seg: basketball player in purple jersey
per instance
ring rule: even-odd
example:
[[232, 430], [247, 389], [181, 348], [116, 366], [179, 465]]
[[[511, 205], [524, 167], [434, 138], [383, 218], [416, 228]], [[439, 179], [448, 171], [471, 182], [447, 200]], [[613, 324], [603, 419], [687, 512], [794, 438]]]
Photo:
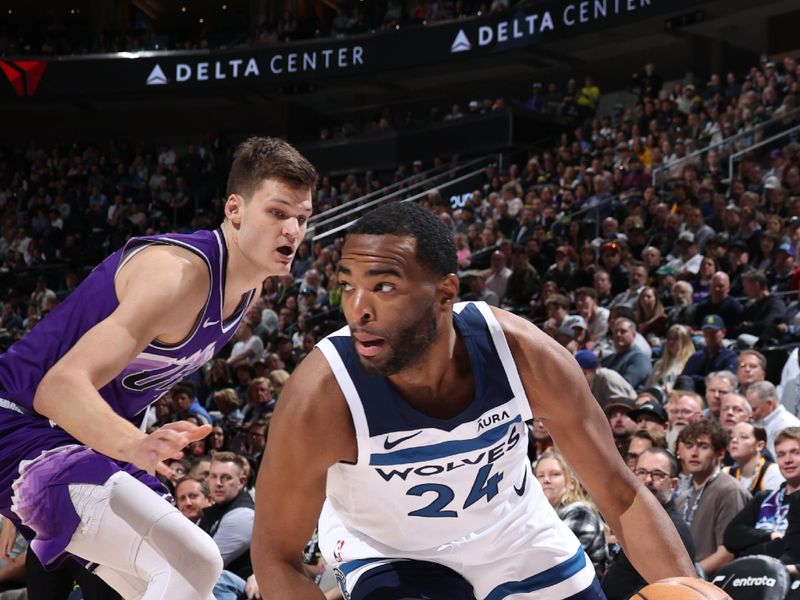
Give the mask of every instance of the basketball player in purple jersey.
[[165, 499], [167, 491], [153, 475], [165, 458], [179, 457], [187, 443], [204, 438], [212, 428], [183, 422], [170, 423], [147, 436], [141, 427], [147, 407], [181, 379], [211, 359], [232, 336], [266, 277], [288, 273], [296, 249], [304, 237], [317, 178], [314, 168], [290, 144], [272, 138], [251, 138], [238, 146], [229, 177], [224, 222], [218, 230], [135, 238], [100, 264], [71, 295], [0, 359], [0, 512], [19, 527], [44, 565], [56, 565], [70, 553], [79, 558], [126, 598], [208, 599], [223, 565], [216, 544]]

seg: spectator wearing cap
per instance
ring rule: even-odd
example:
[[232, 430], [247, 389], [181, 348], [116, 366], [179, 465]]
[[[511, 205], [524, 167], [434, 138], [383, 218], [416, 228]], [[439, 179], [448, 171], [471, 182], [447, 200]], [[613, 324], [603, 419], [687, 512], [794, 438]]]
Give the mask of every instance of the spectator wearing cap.
[[463, 298], [464, 300], [475, 301], [482, 301], [492, 306], [499, 306], [500, 302], [496, 294], [486, 286], [486, 273], [482, 270], [470, 270], [464, 273], [464, 277], [466, 277], [469, 291]]
[[773, 266], [766, 274], [769, 282], [771, 292], [776, 293], [789, 292], [792, 288], [792, 279], [798, 271], [794, 255], [794, 250], [791, 244], [787, 243], [781, 243], [775, 250]]
[[[651, 400], [640, 405], [629, 414], [629, 417], [636, 423], [637, 431], [646, 431], [657, 439], [665, 439], [666, 433], [668, 428], [669, 420], [667, 413], [663, 406], [658, 402]], [[666, 448], [666, 441], [664, 445]]]
[[629, 441], [636, 428], [636, 424], [629, 416], [631, 412], [635, 409], [635, 404], [633, 400], [621, 399], [608, 404], [603, 408], [608, 419], [609, 423], [615, 443], [622, 456], [626, 454]]
[[615, 320], [613, 326], [613, 339], [615, 352], [603, 360], [602, 365], [619, 373], [628, 381], [635, 390], [644, 384], [651, 371], [651, 363], [647, 356], [634, 346], [635, 337], [637, 332], [635, 322], [628, 318], [622, 317]]
[[726, 330], [731, 331], [735, 330], [741, 320], [744, 309], [741, 303], [730, 295], [730, 278], [726, 272], [718, 271], [713, 275], [709, 289], [709, 297], [696, 305], [694, 327], [701, 328], [707, 316], [712, 315], [719, 315], [723, 321]]
[[744, 506], [749, 499], [749, 494], [735, 479], [719, 470], [728, 442], [728, 434], [712, 419], [701, 419], [685, 427], [678, 438], [678, 454], [690, 476], [690, 487], [681, 494], [675, 505], [689, 526], [696, 545], [699, 564], [708, 575], [713, 575], [718, 569], [732, 560], [734, 556], [724, 547], [723, 540], [726, 527]]
[[497, 250], [492, 253], [490, 261], [490, 268], [486, 280], [486, 287], [495, 293], [502, 303], [506, 295], [508, 282], [513, 270], [506, 266], [506, 257], [501, 251]]
[[742, 274], [742, 281], [748, 300], [745, 305], [743, 319], [735, 331], [735, 335], [747, 334], [755, 336], [763, 343], [767, 343], [780, 337], [782, 333], [778, 325], [785, 322], [786, 306], [782, 299], [771, 294], [765, 273], [761, 271], [751, 270]]
[[598, 296], [597, 291], [593, 288], [585, 287], [581, 287], [575, 290], [575, 303], [577, 311], [583, 318], [587, 325], [589, 337], [591, 341], [596, 341], [605, 336], [608, 330], [608, 326], [609, 310], [598, 305]]
[[505, 296], [505, 305], [511, 308], [527, 306], [535, 293], [539, 290], [541, 283], [539, 275], [535, 269], [530, 263], [524, 247], [517, 245], [512, 248], [511, 263], [511, 273], [508, 279]]
[[560, 329], [567, 329], [571, 331], [571, 336], [575, 342], [572, 347], [573, 352], [585, 349], [591, 349], [593, 344], [589, 337], [587, 324], [584, 318], [579, 315], [567, 315], [563, 320]]
[[543, 277], [546, 281], [554, 281], [560, 289], [566, 289], [575, 268], [574, 260], [575, 256], [575, 252], [570, 245], [562, 245], [557, 248], [555, 252], [555, 262], [548, 268]]
[[734, 239], [729, 243], [728, 250], [728, 261], [730, 265], [730, 269], [729, 273], [731, 285], [731, 295], [738, 297], [745, 295], [743, 283], [743, 274], [748, 271], [751, 267], [749, 266], [750, 254], [749, 248], [746, 242], [740, 239]]
[[630, 308], [634, 308], [641, 293], [645, 288], [647, 277], [647, 270], [643, 263], [637, 261], [630, 263], [628, 274], [628, 288], [624, 291], [616, 295], [610, 304], [610, 308], [618, 306], [626, 306]]
[[667, 313], [670, 314], [673, 305], [672, 288], [677, 281], [677, 271], [672, 267], [667, 265], [663, 265], [656, 268], [654, 272], [656, 279], [656, 288], [663, 305], [668, 309]]
[[703, 349], [696, 351], [688, 360], [681, 374], [691, 377], [696, 389], [699, 393], [705, 393], [705, 381], [710, 372], [727, 371], [733, 372], [737, 370], [738, 358], [736, 352], [723, 346], [726, 330], [724, 322], [720, 316], [711, 314], [706, 316], [701, 325], [703, 337], [706, 345]]
[[690, 231], [684, 231], [679, 234], [676, 244], [678, 252], [678, 256], [669, 261], [668, 265], [676, 269], [679, 277], [690, 277], [696, 275], [699, 271], [703, 256], [699, 254], [697, 245], [694, 234]]
[[715, 259], [720, 266], [720, 270], [726, 272], [730, 271], [730, 262], [728, 256], [728, 245], [729, 241], [726, 233], [716, 233], [707, 239], [705, 250], [705, 255], [709, 256]]
[[705, 394], [706, 408], [704, 415], [713, 418], [719, 422], [720, 420], [722, 398], [726, 395], [733, 392], [738, 389], [738, 380], [736, 376], [733, 372], [726, 370], [715, 371], [708, 374], [705, 381]]
[[608, 273], [611, 283], [611, 294], [616, 295], [625, 291], [630, 286], [627, 269], [622, 264], [622, 249], [621, 244], [617, 241], [608, 241], [601, 244], [600, 251], [601, 261], [604, 268]]
[[237, 340], [232, 349], [227, 362], [230, 367], [235, 367], [241, 363], [250, 363], [255, 359], [261, 356], [264, 350], [264, 345], [260, 338], [253, 333], [253, 324], [248, 318], [244, 318], [240, 323], [236, 333]]
[[752, 417], [754, 421], [762, 423], [767, 435], [767, 449], [771, 455], [775, 457], [775, 440], [777, 435], [788, 427], [800, 427], [800, 419], [791, 413], [780, 403], [775, 386], [769, 381], [759, 381], [751, 384], [747, 389], [745, 395], [753, 410]]
[[688, 360], [694, 354], [695, 349], [689, 328], [683, 325], [677, 324], [671, 326], [667, 332], [666, 341], [661, 356], [655, 363], [651, 373], [647, 380], [646, 385], [651, 386], [659, 386], [668, 391], [672, 390], [677, 377], [681, 374]]
[[620, 374], [613, 370], [601, 367], [598, 358], [589, 350], [580, 350], [574, 354], [577, 361], [583, 371], [591, 391], [602, 408], [610, 404], [621, 401], [633, 401], [636, 395], [633, 388]]

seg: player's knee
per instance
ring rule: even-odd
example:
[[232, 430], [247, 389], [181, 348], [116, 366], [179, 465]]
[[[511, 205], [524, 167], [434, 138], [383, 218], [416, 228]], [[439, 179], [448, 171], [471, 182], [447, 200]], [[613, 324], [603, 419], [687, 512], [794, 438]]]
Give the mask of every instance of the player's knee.
[[186, 550], [192, 554], [189, 557], [195, 582], [201, 579], [205, 583], [204, 587], [211, 589], [217, 581], [223, 569], [223, 561], [218, 547], [214, 541], [207, 535], [204, 534], [192, 540], [192, 547]]

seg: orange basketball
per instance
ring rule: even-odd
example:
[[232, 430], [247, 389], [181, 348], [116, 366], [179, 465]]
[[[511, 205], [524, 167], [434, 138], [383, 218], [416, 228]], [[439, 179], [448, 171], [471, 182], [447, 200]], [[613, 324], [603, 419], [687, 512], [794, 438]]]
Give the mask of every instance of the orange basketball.
[[699, 579], [687, 577], [677, 577], [664, 579], [646, 586], [633, 595], [630, 600], [731, 600], [730, 596], [721, 589], [710, 583]]

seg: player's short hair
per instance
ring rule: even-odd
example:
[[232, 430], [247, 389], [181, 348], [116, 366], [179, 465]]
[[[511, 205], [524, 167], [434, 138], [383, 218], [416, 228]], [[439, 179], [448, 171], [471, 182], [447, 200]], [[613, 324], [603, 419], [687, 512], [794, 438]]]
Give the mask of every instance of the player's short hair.
[[689, 443], [695, 443], [702, 435], [707, 435], [715, 452], [726, 449], [729, 439], [728, 433], [714, 420], [709, 418], [704, 418], [691, 422], [682, 429], [678, 437], [678, 442]]
[[237, 148], [235, 152], [227, 183], [226, 195], [238, 194], [248, 201], [265, 180], [273, 179], [293, 187], [307, 188], [314, 192], [319, 177], [315, 169], [292, 145], [282, 139], [269, 137], [250, 137], [242, 142]]
[[432, 213], [412, 201], [397, 202], [382, 206], [365, 214], [348, 230], [347, 235], [389, 235], [413, 237], [416, 241], [416, 259], [419, 265], [437, 277], [442, 277], [451, 273], [456, 273], [458, 268], [454, 238], [448, 228]]

